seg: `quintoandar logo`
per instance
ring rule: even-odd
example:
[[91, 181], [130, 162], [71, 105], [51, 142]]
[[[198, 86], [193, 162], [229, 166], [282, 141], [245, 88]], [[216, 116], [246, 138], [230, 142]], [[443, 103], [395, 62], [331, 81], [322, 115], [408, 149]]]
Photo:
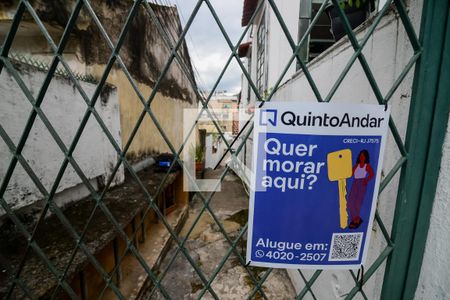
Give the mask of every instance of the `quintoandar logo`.
[[264, 126], [270, 125], [269, 124], [269, 122], [272, 126], [276, 126], [277, 122], [277, 110], [275, 109], [263, 109], [261, 110], [260, 111], [260, 118], [259, 125]]

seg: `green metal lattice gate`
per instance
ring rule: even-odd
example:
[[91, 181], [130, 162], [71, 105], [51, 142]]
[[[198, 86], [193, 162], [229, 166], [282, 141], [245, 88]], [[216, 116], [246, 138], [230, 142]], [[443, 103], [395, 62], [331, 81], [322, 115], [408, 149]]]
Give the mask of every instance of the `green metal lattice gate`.
[[[133, 255], [145, 271], [153, 285], [152, 296], [156, 290], [166, 298], [170, 298], [163, 281], [168, 269], [178, 255], [184, 255], [202, 282], [198, 299], [208, 294], [215, 299], [220, 298], [211, 285], [232, 253], [236, 255], [240, 264], [245, 268], [253, 285], [249, 298], [268, 298], [263, 287], [272, 270], [268, 269], [256, 276], [251, 267], [245, 265], [245, 260], [238, 246], [247, 229], [246, 224], [235, 238], [229, 237], [209, 205], [214, 194], [196, 193], [204, 205], [186, 237], [180, 238], [155, 201], [175, 166], [174, 162], [154, 193], [150, 193], [125, 156], [145, 116], [151, 118], [160, 134], [180, 164], [184, 165], [180, 158], [184, 145], [176, 149], [152, 109], [152, 102], [171, 64], [177, 63], [194, 89], [204, 109], [212, 119], [208, 104], [231, 61], [237, 62], [252, 91], [259, 100], [269, 101], [277, 91], [290, 65], [296, 61], [319, 102], [330, 101], [357, 59], [379, 104], [387, 104], [414, 65], [415, 71], [406, 137], [404, 141], [397, 130], [394, 118], [390, 120], [390, 133], [402, 155], [382, 180], [380, 192], [389, 184], [396, 174], [400, 173], [397, 201], [391, 234], [385, 227], [382, 216], [376, 213], [376, 221], [386, 241], [384, 249], [366, 270], [362, 279], [350, 270], [354, 288], [348, 291], [347, 298], [367, 297], [363, 286], [386, 261], [382, 294], [383, 299], [412, 299], [417, 285], [436, 185], [442, 147], [448, 116], [450, 90], [444, 81], [449, 77], [450, 29], [448, 1], [426, 1], [423, 8], [420, 39], [416, 35], [403, 0], [388, 1], [373, 18], [364, 36], [358, 40], [341, 7], [338, 11], [351, 46], [354, 52], [330, 91], [324, 98], [299, 53], [318, 18], [313, 19], [304, 37], [297, 44], [290, 34], [274, 0], [260, 1], [249, 23], [236, 44], [232, 43], [213, 6], [209, 0], [198, 1], [181, 34], [174, 44], [167, 31], [156, 16], [153, 6], [146, 1], [131, 1], [127, 18], [116, 42], [112, 42], [92, 7], [91, 0], [75, 0], [61, 39], [56, 43], [33, 6], [34, 1], [20, 0], [0, 51], [0, 72], [10, 74], [32, 106], [18, 143], [14, 143], [0, 120], [0, 136], [11, 152], [12, 157], [1, 180], [0, 193], [0, 204], [17, 231], [26, 238], [27, 247], [20, 264], [7, 271], [8, 288], [4, 296], [8, 299], [22, 296], [33, 299], [37, 297], [28, 287], [22, 272], [27, 260], [36, 256], [58, 284], [48, 297], [57, 298], [63, 293], [70, 298], [82, 298], [69, 283], [68, 275], [78, 251], [82, 252], [104, 280], [105, 289], [110, 288], [118, 298], [124, 298], [118, 283], [114, 280], [118, 267], [107, 273], [85, 243], [86, 229], [93, 220], [96, 210], [100, 210], [114, 227], [119, 238], [126, 242], [125, 253]], [[143, 192], [148, 206], [145, 212], [154, 211], [169, 233], [177, 249], [167, 268], [161, 271], [152, 270], [133, 242], [136, 232], [130, 238], [103, 201], [116, 173], [122, 165]], [[292, 50], [292, 55], [280, 77], [267, 95], [261, 95], [249, 72], [238, 56], [238, 48], [251, 26], [252, 20], [263, 9], [272, 10], [278, 21]], [[229, 58], [210, 94], [205, 97], [198, 91], [188, 66], [178, 53], [185, 37], [201, 6], [208, 8], [230, 48]], [[143, 95], [120, 56], [120, 50], [132, 23], [139, 9], [144, 9], [158, 30], [170, 52], [149, 97]], [[413, 50], [413, 54], [387, 93], [383, 95], [363, 52], [364, 47], [387, 12], [394, 9], [400, 19]], [[82, 9], [88, 12], [111, 52], [104, 71], [92, 96], [88, 96], [64, 57], [66, 46]], [[142, 104], [142, 111], [127, 142], [121, 148], [111, 134], [95, 107], [111, 70], [115, 64], [123, 71]], [[10, 51], [24, 15], [31, 16], [51, 48], [52, 62], [46, 69], [45, 79], [35, 96], [24, 83], [14, 63], [14, 56]], [[50, 84], [59, 66], [86, 103], [85, 113], [68, 148], [41, 108]], [[72, 155], [90, 119], [95, 119], [119, 158], [105, 186], [98, 190], [94, 188]], [[208, 278], [186, 249], [185, 244], [202, 213], [209, 213], [230, 245], [212, 275]], [[50, 190], [45, 187], [22, 153], [37, 117], [41, 120], [63, 154], [64, 159]], [[83, 231], [78, 232], [53, 200], [59, 184], [68, 165], [73, 168], [90, 192], [95, 205]], [[37, 222], [30, 231], [5, 198], [5, 192], [18, 164], [24, 169], [45, 199], [45, 205]], [[49, 257], [34, 239], [49, 212], [54, 213], [75, 243], [68, 264], [62, 267], [56, 264], [58, 257]], [[296, 298], [315, 297], [315, 285], [322, 272], [317, 270], [310, 278], [298, 270], [305, 283]], [[233, 143], [226, 143], [230, 150], [234, 145], [233, 155], [238, 155], [251, 133], [252, 126], [250, 120]], [[330, 2], [339, 7], [337, 0], [323, 1], [317, 15], [321, 14]], [[195, 176], [186, 170], [184, 174], [192, 181]], [[226, 167], [220, 177], [221, 181], [230, 170]], [[221, 136], [221, 127], [214, 121]]]

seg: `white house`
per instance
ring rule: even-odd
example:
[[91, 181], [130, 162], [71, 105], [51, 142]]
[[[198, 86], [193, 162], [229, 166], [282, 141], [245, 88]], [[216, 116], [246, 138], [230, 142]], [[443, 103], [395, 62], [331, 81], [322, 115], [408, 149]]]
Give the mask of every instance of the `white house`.
[[[264, 100], [275, 89], [274, 94], [270, 101], [315, 101], [329, 97], [333, 102], [352, 103], [377, 103], [377, 98], [363, 68], [357, 59], [351, 68], [345, 69], [355, 52], [347, 36], [334, 42], [330, 29], [330, 19], [325, 14], [319, 18], [306, 40], [305, 46], [298, 51], [306, 65], [319, 93], [315, 93], [306, 74], [293, 58], [293, 47], [301, 40], [323, 1], [313, 0], [275, 0], [277, 13], [269, 1], [245, 0], [242, 26], [250, 25], [247, 41], [241, 45], [239, 55], [246, 63], [247, 68], [256, 89]], [[448, 175], [450, 168], [450, 135], [448, 127], [443, 147], [441, 166], [422, 266], [415, 292], [415, 299], [448, 299], [450, 295], [450, 264], [443, 250], [450, 247], [448, 237], [450, 233]], [[405, 68], [411, 64], [411, 58], [416, 54], [397, 10], [393, 4], [388, 3], [385, 8], [385, 12], [362, 51], [365, 57], [382, 95], [386, 96]], [[348, 271], [328, 271], [322, 273], [314, 283], [312, 288], [317, 299], [341, 299], [356, 283]], [[413, 87], [414, 72], [412, 67], [390, 99], [391, 115], [404, 142], [407, 131], [408, 115]], [[391, 232], [396, 204], [399, 180], [398, 173], [380, 195], [378, 201], [378, 211], [389, 233]], [[368, 299], [380, 299], [385, 276], [385, 262], [373, 275], [365, 285], [364, 290]], [[245, 75], [242, 75], [242, 87], [241, 108], [251, 114], [255, 106], [259, 105], [256, 94]], [[386, 242], [379, 226], [374, 224], [367, 267], [375, 261], [386, 246]], [[383, 163], [383, 176], [387, 174], [401, 157], [393, 136], [389, 133], [385, 159]], [[420, 0], [406, 1], [408, 14], [415, 32], [419, 35], [424, 1]], [[383, 0], [379, 7], [372, 6], [373, 11], [363, 23], [353, 30], [360, 43], [385, 5]], [[240, 155], [241, 160], [251, 167], [252, 142], [251, 135]], [[299, 292], [306, 284], [297, 271], [288, 271], [293, 283]], [[287, 37], [277, 17], [278, 11], [284, 22], [291, 37]], [[334, 86], [340, 75], [344, 70], [348, 72], [339, 86]], [[314, 271], [303, 271], [308, 280]], [[244, 121], [239, 128], [244, 127]]]

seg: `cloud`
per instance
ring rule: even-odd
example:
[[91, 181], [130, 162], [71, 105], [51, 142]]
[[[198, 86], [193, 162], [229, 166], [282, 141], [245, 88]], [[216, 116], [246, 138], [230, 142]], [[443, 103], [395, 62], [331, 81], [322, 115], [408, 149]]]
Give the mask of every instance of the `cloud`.
[[[198, 84], [200, 88], [210, 90], [215, 83], [231, 53], [231, 50], [206, 4], [203, 3], [188, 32], [187, 40], [192, 62], [198, 73], [197, 78]], [[211, 0], [212, 5], [228, 35], [233, 45], [236, 43], [244, 30], [241, 26], [241, 18], [242, 14], [243, 0]], [[240, 89], [240, 79], [242, 72], [236, 61], [230, 64], [219, 85], [218, 89], [237, 93]], [[181, 16], [183, 25], [185, 25], [198, 1], [196, 0], [173, 0], [172, 3], [177, 5]]]

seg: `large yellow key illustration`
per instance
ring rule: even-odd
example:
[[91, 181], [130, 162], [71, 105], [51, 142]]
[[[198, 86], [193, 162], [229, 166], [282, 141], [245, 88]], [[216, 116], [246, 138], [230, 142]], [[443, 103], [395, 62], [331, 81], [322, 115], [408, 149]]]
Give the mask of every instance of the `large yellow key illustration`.
[[340, 224], [340, 228], [345, 229], [348, 225], [347, 202], [346, 196], [347, 194], [346, 187], [346, 179], [352, 177], [352, 154], [350, 149], [345, 149], [329, 153], [328, 153], [327, 157], [328, 177], [330, 181], [338, 181], [339, 197], [339, 204]]

